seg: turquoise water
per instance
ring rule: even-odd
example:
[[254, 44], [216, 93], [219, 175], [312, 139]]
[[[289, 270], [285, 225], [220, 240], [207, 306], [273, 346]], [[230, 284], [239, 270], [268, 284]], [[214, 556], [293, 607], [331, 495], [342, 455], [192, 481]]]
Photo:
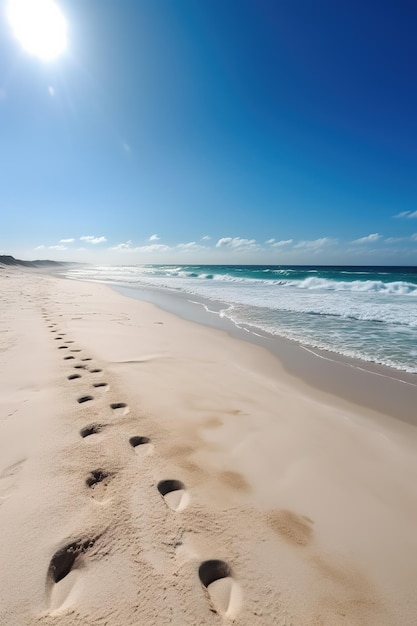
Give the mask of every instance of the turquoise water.
[[315, 347], [357, 358], [390, 366], [400, 370], [417, 373], [417, 267], [277, 266], [191, 265], [128, 265], [122, 266], [85, 266], [69, 269], [66, 276], [139, 288], [144, 286], [183, 292], [193, 301], [193, 295], [218, 303], [212, 310], [238, 324], [248, 326], [254, 333], [261, 331], [293, 339], [311, 347]]

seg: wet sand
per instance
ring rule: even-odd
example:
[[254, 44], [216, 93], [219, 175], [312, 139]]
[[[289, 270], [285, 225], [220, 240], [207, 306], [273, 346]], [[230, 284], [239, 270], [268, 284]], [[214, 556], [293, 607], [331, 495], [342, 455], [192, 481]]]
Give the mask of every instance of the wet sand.
[[306, 346], [294, 341], [245, 326], [238, 327], [230, 320], [217, 314], [225, 304], [210, 301], [169, 290], [146, 287], [138, 287], [112, 286], [120, 293], [129, 297], [153, 303], [162, 309], [189, 320], [226, 332], [231, 336], [263, 347], [276, 356], [286, 371], [310, 386], [312, 390], [317, 389], [357, 405], [362, 409], [366, 407], [380, 414], [402, 420], [417, 427], [417, 375], [398, 370], [385, 366]]

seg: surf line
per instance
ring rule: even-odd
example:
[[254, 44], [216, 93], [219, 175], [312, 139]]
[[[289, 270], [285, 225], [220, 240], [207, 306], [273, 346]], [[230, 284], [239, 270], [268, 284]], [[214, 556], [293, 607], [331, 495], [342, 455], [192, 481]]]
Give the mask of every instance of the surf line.
[[300, 348], [312, 354], [318, 358], [334, 363], [338, 363], [346, 367], [348, 367], [371, 374], [377, 376], [390, 379], [407, 385], [413, 386], [417, 386], [416, 384], [405, 380], [377, 372], [358, 366], [342, 362], [332, 358], [326, 357], [315, 352], [315, 351], [300, 344]]

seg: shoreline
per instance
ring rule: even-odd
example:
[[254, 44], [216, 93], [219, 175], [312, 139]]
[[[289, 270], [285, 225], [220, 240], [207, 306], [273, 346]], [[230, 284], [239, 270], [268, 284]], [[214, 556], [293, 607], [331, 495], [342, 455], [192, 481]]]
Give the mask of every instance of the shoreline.
[[[206, 310], [216, 305], [216, 301], [209, 301], [197, 296], [180, 293], [167, 289], [144, 287], [128, 287], [120, 285], [100, 283], [127, 297], [151, 303], [162, 309], [189, 321], [227, 332], [231, 336], [266, 349], [276, 357], [288, 373], [299, 378], [309, 386], [355, 404], [416, 426], [417, 418], [415, 407], [417, 403], [417, 374], [412, 374], [382, 365], [307, 346], [299, 342], [282, 337], [270, 335], [257, 329], [255, 334], [252, 329], [238, 326], [229, 319], [220, 317], [217, 311]], [[397, 399], [400, 394], [403, 401], [399, 407]], [[223, 303], [218, 303], [219, 310]]]
[[[417, 573], [416, 427], [310, 386], [286, 370], [281, 361], [264, 347], [167, 312], [153, 304], [121, 295], [104, 284], [62, 279], [41, 272], [9, 270], [1, 274], [2, 304], [0, 315], [0, 535], [4, 541], [0, 571], [0, 617], [5, 626], [92, 626], [102, 621], [127, 626], [139, 621], [157, 626], [216, 626], [230, 620], [237, 626], [274, 626], [278, 624], [342, 626], [413, 626], [417, 609], [414, 584]], [[391, 382], [388, 386], [399, 404], [404, 399]], [[62, 567], [62, 555], [75, 553], [75, 558]]]
[[[229, 319], [252, 334], [273, 337], [280, 336], [300, 343], [328, 358], [334, 353], [336, 359], [342, 356], [352, 364], [357, 360], [365, 363], [367, 368], [383, 366], [386, 376], [391, 371], [403, 373], [410, 380], [417, 375], [417, 370], [413, 350], [413, 326], [417, 320], [409, 296], [417, 293], [417, 276], [414, 267], [402, 268], [397, 274], [397, 268], [369, 267], [351, 268], [309, 266], [309, 268], [292, 266], [287, 269], [263, 266], [232, 266], [157, 266], [95, 267], [68, 273], [71, 277], [103, 282], [133, 289], [137, 288], [152, 295], [148, 300], [154, 301], [160, 289], [178, 298], [182, 295], [189, 300], [198, 300], [210, 309], [220, 306], [220, 315]], [[283, 287], [275, 288], [276, 282]]]

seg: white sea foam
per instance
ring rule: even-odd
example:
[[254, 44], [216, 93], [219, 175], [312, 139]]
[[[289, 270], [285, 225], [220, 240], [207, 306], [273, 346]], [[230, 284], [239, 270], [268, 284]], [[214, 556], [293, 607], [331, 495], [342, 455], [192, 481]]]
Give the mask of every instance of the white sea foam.
[[360, 292], [376, 292], [386, 294], [390, 294], [409, 295], [417, 297], [417, 285], [402, 281], [398, 281], [386, 283], [382, 281], [369, 280], [365, 281], [337, 281], [312, 277], [299, 281], [287, 281], [285, 286], [293, 286], [301, 289], [345, 291]]
[[230, 319], [239, 326], [247, 326], [254, 332], [260, 331], [284, 336], [314, 348], [320, 348], [410, 371], [416, 372], [417, 336], [417, 283], [405, 280], [379, 280], [382, 275], [390, 276], [387, 272], [341, 270], [327, 271], [310, 268], [239, 268], [186, 266], [127, 266], [74, 267], [67, 274], [72, 277], [104, 282], [169, 289], [225, 303], [219, 314]]

